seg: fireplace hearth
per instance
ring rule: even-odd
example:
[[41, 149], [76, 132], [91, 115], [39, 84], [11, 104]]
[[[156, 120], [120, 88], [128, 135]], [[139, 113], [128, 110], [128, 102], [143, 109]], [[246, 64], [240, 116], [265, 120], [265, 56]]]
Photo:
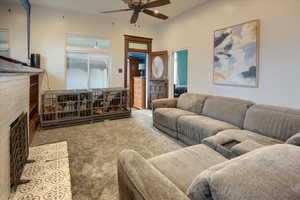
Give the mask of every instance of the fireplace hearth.
[[22, 182], [21, 177], [24, 167], [27, 162], [28, 156], [29, 154], [28, 135], [27, 114], [28, 113], [23, 113], [11, 124], [10, 129], [10, 173], [11, 187], [12, 191], [16, 191], [18, 185], [25, 182], [29, 182], [27, 181], [23, 181]]

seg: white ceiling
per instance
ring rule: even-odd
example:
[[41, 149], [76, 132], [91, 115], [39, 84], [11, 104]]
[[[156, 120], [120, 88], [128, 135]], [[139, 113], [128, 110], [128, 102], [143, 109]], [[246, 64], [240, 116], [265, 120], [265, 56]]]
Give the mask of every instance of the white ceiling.
[[[30, 0], [30, 2], [33, 6], [36, 5], [58, 9], [78, 12], [90, 14], [97, 14], [102, 15], [98, 12], [104, 11], [118, 9], [128, 8], [124, 2], [120, 0]], [[204, 3], [209, 0], [171, 0], [171, 4], [166, 6], [155, 9], [167, 15], [171, 18], [177, 16], [190, 9]], [[129, 20], [132, 12], [128, 11], [130, 12], [121, 13], [105, 14], [108, 16], [112, 15], [114, 19], [123, 20]], [[142, 16], [139, 22], [146, 22], [152, 24], [158, 23], [163, 21], [149, 16], [149, 17]]]

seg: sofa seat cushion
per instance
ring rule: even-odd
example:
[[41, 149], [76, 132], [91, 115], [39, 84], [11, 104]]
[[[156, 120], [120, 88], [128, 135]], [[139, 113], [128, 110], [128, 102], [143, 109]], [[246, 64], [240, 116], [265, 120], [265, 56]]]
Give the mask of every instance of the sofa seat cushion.
[[160, 123], [156, 123], [154, 120], [153, 126], [164, 133], [176, 139], [178, 138], [178, 136], [177, 131], [170, 129], [164, 126], [159, 124]]
[[218, 153], [214, 151], [205, 145], [200, 144], [169, 153], [153, 158], [149, 160], [152, 165], [157, 169], [177, 186], [181, 191], [185, 192], [192, 182], [197, 176], [198, 174], [212, 166], [228, 160]]
[[221, 163], [206, 170], [200, 174], [192, 183], [187, 192], [188, 197], [192, 200], [210, 200], [214, 199], [223, 200], [255, 200], [295, 200], [300, 198], [300, 148], [293, 145], [281, 144], [259, 149], [229, 161]]
[[[261, 135], [250, 131], [244, 130], [229, 129], [229, 130], [222, 131], [217, 134], [214, 136], [206, 138], [202, 140], [202, 143], [205, 144], [229, 159], [239, 156], [243, 153], [247, 153], [258, 148], [264, 147], [265, 146], [283, 143], [279, 140], [278, 140]], [[238, 150], [240, 148], [245, 148], [242, 151]]]
[[252, 140], [247, 140], [245, 141], [240, 143], [232, 147], [231, 150], [232, 151], [234, 155], [239, 156], [255, 150], [261, 148], [266, 146], [264, 146]]
[[[182, 135], [190, 139], [196, 143], [194, 144], [200, 144], [202, 140], [203, 139], [210, 136], [214, 135], [221, 131], [228, 129], [239, 129], [239, 128], [233, 125], [223, 121], [213, 119], [209, 117], [196, 115], [192, 115], [194, 116], [183, 116], [179, 118], [177, 123], [178, 137]], [[182, 141], [185, 142], [187, 141]]]
[[284, 143], [280, 140], [265, 136], [261, 135], [261, 134], [250, 131], [244, 130], [239, 130], [234, 129], [230, 130], [226, 130], [219, 133], [217, 134], [223, 134], [232, 138], [233, 138], [238, 141], [243, 142], [247, 140], [252, 140], [259, 144], [266, 146], [271, 145], [277, 144], [281, 144]]
[[195, 113], [194, 113], [180, 109], [174, 108], [159, 108], [154, 111], [153, 116], [154, 121], [159, 124], [174, 131], [178, 130], [177, 129], [177, 119], [182, 116], [187, 115], [195, 115]]

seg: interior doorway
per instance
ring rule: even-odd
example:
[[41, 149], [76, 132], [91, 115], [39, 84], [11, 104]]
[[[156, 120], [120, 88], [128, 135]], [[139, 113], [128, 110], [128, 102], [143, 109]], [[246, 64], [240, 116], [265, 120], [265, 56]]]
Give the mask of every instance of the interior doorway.
[[139, 109], [143, 109], [147, 108], [148, 88], [149, 83], [148, 76], [148, 58], [147, 60], [149, 54], [152, 50], [152, 38], [148, 38], [128, 35], [125, 35], [125, 55], [124, 78], [124, 87], [130, 89], [131, 96], [130, 103], [133, 108]]
[[136, 109], [145, 109], [146, 107], [146, 96], [147, 78], [146, 74], [147, 70], [147, 54], [145, 53], [129, 52], [128, 55], [128, 63], [130, 74], [130, 80], [131, 100], [131, 106]]
[[173, 95], [174, 97], [178, 97], [183, 94], [188, 92], [188, 50], [184, 49], [186, 50], [182, 50], [174, 51], [172, 56], [173, 70]]
[[168, 51], [162, 51], [152, 52], [152, 39], [150, 38], [139, 37], [135, 36], [125, 35], [125, 54], [124, 77], [124, 88], [130, 88], [131, 95], [130, 102], [131, 106], [135, 108], [142, 109], [146, 108], [151, 109], [152, 101], [163, 98], [168, 98], [168, 89], [169, 85], [168, 76]]

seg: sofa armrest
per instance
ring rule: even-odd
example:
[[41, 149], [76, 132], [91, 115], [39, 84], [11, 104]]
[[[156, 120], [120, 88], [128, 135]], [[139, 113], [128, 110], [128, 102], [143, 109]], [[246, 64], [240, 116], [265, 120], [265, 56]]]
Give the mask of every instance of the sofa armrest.
[[202, 200], [221, 199], [225, 200], [255, 199], [272, 200], [295, 199], [299, 199], [300, 195], [300, 175], [299, 171], [300, 167], [300, 148], [293, 145], [283, 144], [279, 144], [255, 150], [249, 153], [239, 157], [214, 166], [201, 173], [193, 182], [188, 189], [187, 194], [191, 200]]
[[233, 158], [234, 156], [230, 148], [226, 148], [226, 145], [231, 143], [238, 144], [234, 142], [240, 142], [238, 141], [237, 141], [233, 138], [227, 135], [220, 133], [219, 134], [206, 138], [201, 141], [202, 143], [208, 146], [219, 153], [225, 157], [229, 159]]
[[297, 145], [295, 146], [300, 146], [300, 133], [298, 133], [288, 139], [286, 142], [288, 144]]
[[119, 155], [118, 166], [119, 200], [189, 200], [187, 196], [172, 183], [168, 178], [163, 175], [146, 160], [140, 155], [136, 152], [131, 150], [125, 150]]
[[177, 103], [178, 99], [176, 98], [174, 98], [170, 99], [167, 98], [163, 99], [158, 99], [153, 101], [152, 104], [152, 109], [153, 111], [158, 108], [175, 108], [177, 107]]

